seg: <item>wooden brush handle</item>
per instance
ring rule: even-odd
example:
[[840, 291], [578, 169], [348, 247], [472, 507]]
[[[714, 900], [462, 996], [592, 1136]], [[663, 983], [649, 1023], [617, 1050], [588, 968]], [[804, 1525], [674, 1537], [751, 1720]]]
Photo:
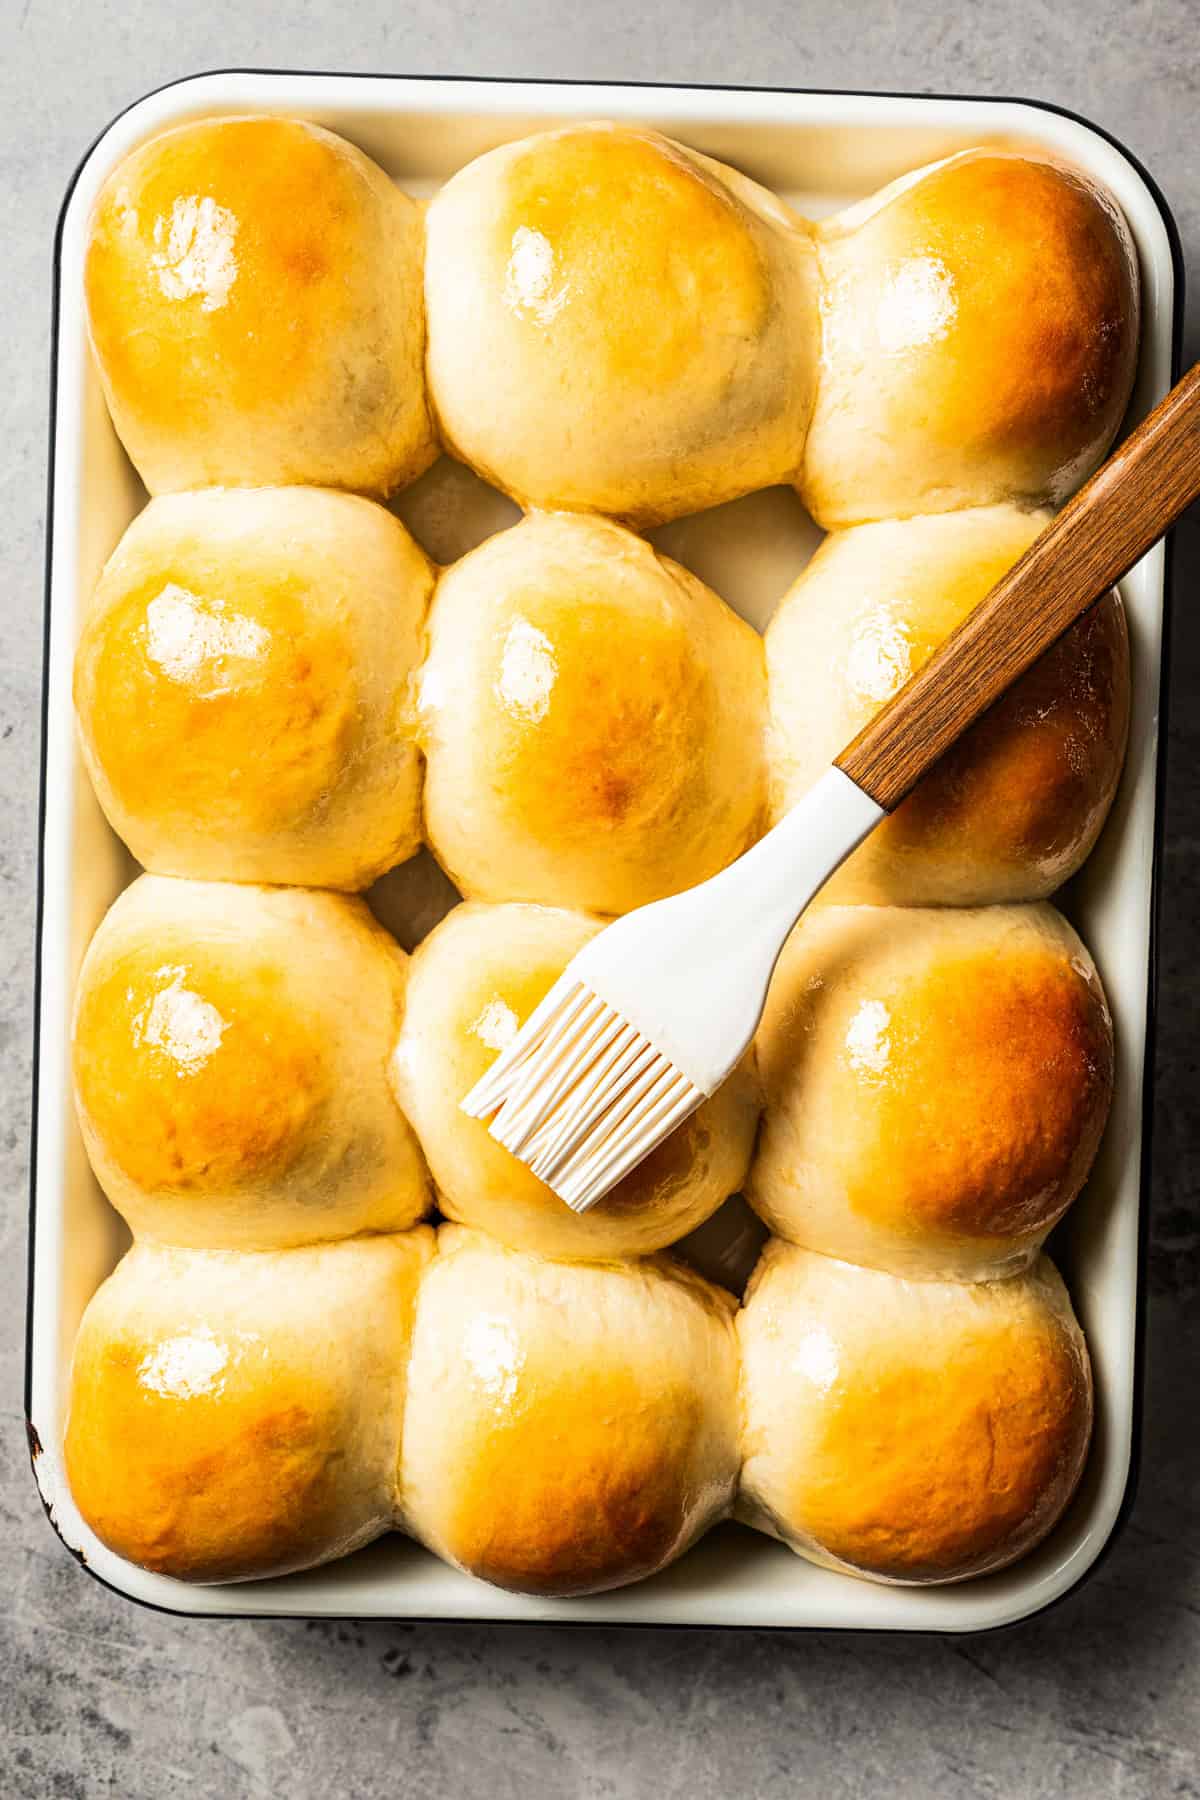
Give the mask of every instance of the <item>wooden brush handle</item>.
[[836, 765], [885, 810], [892, 812], [949, 746], [1157, 541], [1200, 492], [1200, 367], [1197, 363], [1065, 507], [955, 631], [836, 759]]

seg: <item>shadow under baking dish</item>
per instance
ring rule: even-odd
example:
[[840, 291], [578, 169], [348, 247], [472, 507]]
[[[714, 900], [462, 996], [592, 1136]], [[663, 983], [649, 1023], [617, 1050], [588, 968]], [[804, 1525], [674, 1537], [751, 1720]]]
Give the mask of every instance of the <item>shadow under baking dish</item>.
[[[1084, 1481], [1068, 1513], [1040, 1549], [1008, 1570], [945, 1588], [870, 1585], [824, 1570], [737, 1526], [721, 1526], [674, 1566], [636, 1586], [577, 1601], [518, 1598], [461, 1575], [406, 1539], [391, 1536], [349, 1558], [293, 1576], [226, 1586], [191, 1586], [135, 1568], [103, 1547], [77, 1514], [64, 1478], [60, 1445], [72, 1342], [83, 1307], [128, 1240], [88, 1171], [69, 1096], [69, 1022], [75, 976], [90, 933], [136, 867], [105, 824], [76, 754], [70, 675], [80, 610], [107, 556], [145, 496], [112, 431], [88, 354], [81, 302], [86, 218], [99, 185], [121, 156], [162, 128], [203, 115], [270, 111], [313, 119], [357, 143], [414, 194], [429, 194], [461, 164], [495, 144], [570, 120], [605, 117], [652, 125], [746, 171], [813, 216], [850, 203], [907, 170], [973, 144], [1002, 142], [1049, 149], [1090, 172], [1116, 196], [1132, 226], [1143, 274], [1143, 341], [1131, 423], [1161, 399], [1177, 369], [1182, 309], [1181, 261], [1173, 222], [1157, 190], [1127, 151], [1083, 120], [1037, 103], [892, 95], [229, 71], [195, 77], [146, 96], [113, 122], [84, 161], [65, 200], [56, 252], [46, 619], [26, 1411], [34, 1466], [45, 1509], [64, 1543], [100, 1580], [141, 1603], [191, 1615], [271, 1615], [965, 1631], [1008, 1625], [1062, 1598], [1095, 1564], [1130, 1497], [1139, 1407], [1143, 1248], [1152, 1055], [1156, 871], [1161, 843], [1161, 716], [1167, 611], [1165, 547], [1153, 549], [1123, 583], [1131, 631], [1134, 687], [1128, 766], [1098, 850], [1059, 900], [1100, 964], [1117, 1028], [1117, 1080], [1114, 1110], [1091, 1181], [1051, 1243], [1088, 1336], [1096, 1375], [1098, 1425]], [[652, 541], [696, 572], [761, 629], [820, 538], [790, 490], [774, 489], [656, 530]], [[510, 503], [445, 458], [394, 505], [434, 558], [450, 561], [516, 516]], [[384, 878], [367, 897], [410, 948], [452, 904], [455, 891], [425, 855]], [[695, 1236], [689, 1250], [704, 1267], [734, 1284], [753, 1242], [736, 1205]]]

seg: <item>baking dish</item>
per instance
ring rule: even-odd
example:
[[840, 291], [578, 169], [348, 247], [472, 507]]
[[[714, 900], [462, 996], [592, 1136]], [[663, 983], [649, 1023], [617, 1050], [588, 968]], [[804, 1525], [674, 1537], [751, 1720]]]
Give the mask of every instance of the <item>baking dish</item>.
[[[1123, 583], [1133, 641], [1134, 689], [1128, 769], [1100, 847], [1061, 901], [1099, 961], [1114, 1014], [1118, 1046], [1117, 1099], [1090, 1185], [1052, 1242], [1092, 1346], [1098, 1397], [1097, 1434], [1081, 1491], [1060, 1526], [1033, 1556], [996, 1575], [950, 1587], [910, 1589], [869, 1585], [804, 1564], [774, 1542], [726, 1526], [661, 1575], [632, 1588], [572, 1602], [520, 1598], [468, 1579], [406, 1540], [392, 1536], [349, 1559], [291, 1577], [220, 1587], [191, 1586], [135, 1568], [104, 1548], [81, 1521], [65, 1483], [59, 1446], [72, 1338], [83, 1306], [122, 1250], [126, 1235], [89, 1174], [69, 1101], [68, 1044], [73, 979], [91, 930], [135, 867], [103, 821], [75, 750], [70, 673], [80, 610], [106, 556], [145, 497], [111, 429], [87, 351], [80, 276], [87, 217], [98, 186], [122, 155], [161, 128], [199, 115], [256, 111], [299, 115], [347, 135], [414, 193], [425, 196], [467, 159], [504, 140], [572, 119], [611, 117], [652, 125], [748, 172], [815, 217], [871, 192], [900, 173], [974, 143], [999, 141], [1047, 148], [1088, 171], [1116, 196], [1132, 226], [1143, 271], [1143, 347], [1130, 417], [1142, 417], [1169, 386], [1178, 344], [1179, 282], [1171, 218], [1145, 176], [1121, 149], [1085, 122], [1031, 103], [801, 92], [233, 72], [188, 79], [141, 100], [109, 127], [81, 166], [62, 212], [56, 259], [54, 377], [48, 559], [27, 1417], [37, 1479], [50, 1518], [65, 1543], [103, 1581], [137, 1601], [198, 1616], [297, 1615], [973, 1631], [1014, 1622], [1061, 1597], [1092, 1567], [1115, 1527], [1130, 1487], [1136, 1441], [1149, 1062], [1152, 1036], [1154, 892], [1159, 830], [1160, 697], [1166, 624], [1165, 549], [1155, 548]], [[760, 626], [819, 539], [790, 493], [774, 489], [652, 534]], [[434, 556], [449, 561], [512, 513], [510, 506], [452, 465], [440, 464], [397, 507]], [[374, 900], [382, 917], [436, 917], [440, 895], [418, 867], [384, 881]]]

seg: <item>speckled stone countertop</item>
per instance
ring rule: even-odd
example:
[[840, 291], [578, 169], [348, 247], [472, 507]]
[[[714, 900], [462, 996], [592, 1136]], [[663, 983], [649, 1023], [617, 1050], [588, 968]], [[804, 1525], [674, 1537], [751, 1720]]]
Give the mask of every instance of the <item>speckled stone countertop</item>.
[[[1080, 110], [1123, 139], [1155, 175], [1178, 219], [1190, 274], [1200, 290], [1200, 20], [1194, 0], [826, 1], [662, 0], [662, 4], [408, 0], [311, 0], [283, 10], [255, 0], [0, 1], [0, 141], [3, 145], [5, 417], [0, 453], [0, 1084], [2, 1431], [0, 1435], [0, 1798], [162, 1800], [167, 1796], [428, 1797], [785, 1797], [1180, 1796], [1200, 1794], [1200, 1176], [1200, 960], [1195, 951], [1200, 875], [1200, 518], [1177, 531], [1147, 1402], [1140, 1491], [1130, 1524], [1094, 1579], [1049, 1616], [999, 1636], [945, 1642], [821, 1636], [190, 1622], [140, 1611], [86, 1578], [47, 1529], [30, 1474], [21, 1417], [50, 266], [54, 223], [63, 189], [81, 153], [116, 110], [150, 87], [194, 70], [234, 65], [820, 86], [1031, 95]], [[1200, 355], [1200, 313], [1191, 308], [1184, 356]]]

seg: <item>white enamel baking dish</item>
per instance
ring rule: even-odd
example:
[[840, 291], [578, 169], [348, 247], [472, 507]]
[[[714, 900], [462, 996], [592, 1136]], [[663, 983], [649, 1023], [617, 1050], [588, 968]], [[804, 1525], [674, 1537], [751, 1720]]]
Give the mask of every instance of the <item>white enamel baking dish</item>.
[[[303, 1615], [971, 1631], [1012, 1623], [1060, 1598], [1094, 1566], [1130, 1497], [1137, 1434], [1143, 1198], [1153, 980], [1153, 922], [1165, 581], [1164, 548], [1153, 550], [1124, 582], [1133, 642], [1134, 695], [1128, 769], [1099, 850], [1062, 901], [1099, 961], [1117, 1025], [1118, 1073], [1114, 1112], [1092, 1180], [1053, 1244], [1087, 1332], [1098, 1378], [1098, 1429], [1083, 1486], [1065, 1520], [1036, 1554], [997, 1576], [925, 1590], [870, 1585], [807, 1565], [775, 1543], [735, 1527], [722, 1528], [655, 1580], [576, 1602], [518, 1598], [459, 1574], [400, 1536], [305, 1575], [229, 1586], [191, 1586], [132, 1567], [100, 1544], [78, 1515], [65, 1482], [59, 1448], [72, 1340], [83, 1305], [124, 1248], [125, 1232], [89, 1175], [69, 1098], [68, 1039], [73, 981], [90, 932], [135, 868], [103, 820], [82, 770], [73, 733], [70, 673], [80, 611], [99, 568], [145, 497], [112, 432], [87, 351], [80, 287], [86, 223], [99, 184], [124, 153], [165, 126], [200, 115], [260, 111], [299, 115], [344, 133], [417, 195], [427, 194], [467, 159], [499, 142], [572, 119], [612, 117], [653, 125], [745, 170], [814, 215], [846, 204], [909, 169], [974, 143], [1003, 140], [1050, 148], [1097, 177], [1120, 201], [1138, 243], [1144, 294], [1143, 344], [1131, 418], [1141, 417], [1169, 387], [1178, 333], [1179, 283], [1171, 218], [1149, 181], [1123, 150], [1085, 122], [1032, 103], [903, 96], [227, 72], [189, 79], [146, 97], [114, 121], [85, 159], [65, 203], [58, 246], [47, 603], [41, 889], [27, 1407], [35, 1471], [47, 1512], [64, 1543], [102, 1581], [139, 1602], [193, 1615]], [[670, 526], [656, 536], [760, 626], [818, 540], [791, 495], [779, 490]], [[434, 556], [447, 561], [506, 518], [510, 507], [443, 463], [399, 507]], [[411, 878], [385, 883], [380, 914], [411, 913]], [[428, 886], [418, 896], [428, 924], [440, 897]]]

